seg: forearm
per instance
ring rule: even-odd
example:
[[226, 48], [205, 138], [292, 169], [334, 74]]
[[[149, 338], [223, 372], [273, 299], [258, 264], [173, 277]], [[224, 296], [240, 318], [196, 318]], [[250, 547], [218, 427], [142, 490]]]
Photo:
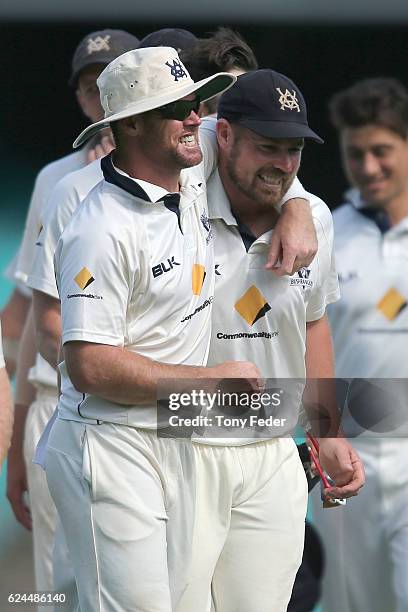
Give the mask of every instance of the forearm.
[[16, 403], [14, 407], [14, 422], [12, 430], [11, 443], [9, 452], [9, 456], [16, 460], [23, 460], [23, 448], [25, 425], [26, 420], [29, 408], [29, 405], [19, 404]]
[[10, 386], [6, 371], [3, 367], [0, 371], [0, 466], [1, 466], [9, 447], [12, 433], [13, 423], [12, 399]]
[[35, 398], [35, 389], [33, 385], [27, 381], [30, 368], [35, 364], [36, 354], [35, 334], [32, 307], [27, 316], [20, 344], [17, 363], [16, 380], [15, 403], [26, 406], [31, 405]]
[[131, 405], [156, 401], [158, 385], [161, 379], [204, 379], [216, 376], [215, 369], [195, 366], [176, 365], [161, 363], [119, 347], [92, 344], [83, 342], [68, 342], [64, 347], [64, 355], [68, 373], [76, 389], [81, 392], [99, 396], [110, 401], [126, 405]]
[[3, 340], [3, 347], [7, 370], [10, 376], [14, 374], [16, 366], [19, 342], [23, 331], [28, 311], [30, 307], [31, 300], [25, 296], [16, 288], [13, 292], [8, 302], [1, 313]]
[[61, 322], [60, 305], [58, 300], [39, 291], [33, 290], [33, 303], [37, 348], [42, 357], [55, 369], [57, 369], [61, 338]]
[[336, 437], [340, 435], [340, 416], [336, 398], [336, 393], [334, 373], [334, 360], [331, 333], [327, 317], [325, 314], [321, 319], [307, 324], [306, 337], [306, 368], [307, 382], [303, 398], [307, 416], [313, 424], [313, 433], [319, 437]]

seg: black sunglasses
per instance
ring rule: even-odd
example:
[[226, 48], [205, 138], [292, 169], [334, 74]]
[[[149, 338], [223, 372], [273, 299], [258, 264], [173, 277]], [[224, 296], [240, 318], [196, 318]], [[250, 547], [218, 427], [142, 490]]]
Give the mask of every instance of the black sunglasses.
[[168, 119], [172, 119], [182, 121], [186, 119], [190, 115], [193, 110], [197, 114], [200, 106], [200, 98], [196, 98], [193, 100], [178, 100], [167, 104], [157, 108], [155, 110], [160, 113], [163, 118]]

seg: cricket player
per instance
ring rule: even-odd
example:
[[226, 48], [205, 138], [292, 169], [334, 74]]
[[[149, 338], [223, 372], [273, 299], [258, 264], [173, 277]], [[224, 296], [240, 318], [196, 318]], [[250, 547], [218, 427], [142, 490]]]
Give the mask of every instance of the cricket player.
[[[55, 507], [49, 494], [43, 470], [32, 463], [37, 442], [58, 401], [57, 386], [57, 358], [45, 360], [37, 351], [35, 345], [35, 332], [31, 314], [29, 314], [23, 334], [18, 363], [16, 385], [15, 423], [11, 448], [9, 453], [7, 493], [17, 520], [25, 527], [33, 530], [35, 578], [37, 590], [51, 590], [53, 585], [52, 572], [52, 553], [56, 514]], [[70, 154], [46, 166], [38, 175], [30, 204], [23, 238], [15, 268], [16, 291], [27, 290], [26, 281], [30, 271], [43, 223], [43, 215], [52, 189], [62, 177], [109, 152], [113, 146], [111, 136], [105, 136], [101, 139], [95, 139], [81, 150]], [[73, 55], [70, 85], [74, 88], [79, 105], [87, 119], [93, 122], [101, 118], [102, 112], [96, 80], [103, 68], [118, 55], [137, 46], [139, 42], [136, 37], [125, 31], [109, 29], [90, 33], [81, 40]], [[52, 340], [48, 337], [41, 337], [40, 342], [46, 355], [50, 355], [53, 349]], [[26, 504], [24, 493], [29, 490], [29, 505]]]
[[[308, 194], [318, 238], [318, 252], [312, 263], [291, 277], [276, 277], [265, 272], [268, 248], [277, 218], [275, 206], [292, 183], [299, 169], [305, 139], [323, 142], [308, 126], [305, 101], [298, 87], [287, 77], [271, 70], [257, 70], [239, 77], [235, 86], [221, 96], [216, 131], [219, 155], [218, 168], [208, 182], [209, 215], [215, 241], [216, 287], [209, 358], [210, 366], [228, 359], [244, 359], [254, 363], [265, 378], [288, 379], [323, 378], [334, 376], [330, 331], [325, 313], [326, 305], [338, 299], [339, 291], [333, 256], [333, 232], [331, 215], [326, 205], [316, 195]], [[260, 440], [253, 425], [241, 433], [234, 428], [235, 438], [221, 437], [228, 429], [228, 424], [218, 437], [214, 434], [207, 455], [203, 438], [200, 459], [206, 467], [201, 472], [208, 475], [200, 484], [197, 495], [197, 513], [192, 578], [182, 598], [186, 610], [197, 606], [196, 601], [206, 601], [206, 595], [211, 589], [214, 611], [283, 611], [287, 608], [296, 574], [302, 560], [307, 494], [304, 473], [294, 441], [285, 429], [273, 439]], [[359, 456], [341, 436], [320, 441], [320, 461], [335, 480], [334, 496], [344, 497], [355, 496], [365, 481]], [[224, 463], [240, 466], [226, 475]], [[213, 446], [218, 448], [218, 463], [213, 456]], [[215, 513], [215, 507], [222, 507], [223, 513]]]
[[333, 335], [337, 376], [347, 382], [348, 390], [342, 424], [366, 464], [367, 480], [364, 495], [336, 516], [315, 510], [316, 523], [326, 543], [327, 570], [324, 581], [323, 604], [325, 612], [383, 612], [401, 612], [408, 609], [408, 589], [406, 577], [408, 541], [408, 450], [406, 409], [408, 368], [406, 356], [408, 313], [406, 306], [408, 295], [406, 268], [408, 245], [408, 92], [402, 83], [392, 78], [380, 78], [360, 81], [334, 95], [330, 103], [331, 119], [338, 132], [344, 170], [352, 188], [347, 192], [344, 204], [334, 211], [335, 250], [343, 299], [330, 307], [329, 314]]

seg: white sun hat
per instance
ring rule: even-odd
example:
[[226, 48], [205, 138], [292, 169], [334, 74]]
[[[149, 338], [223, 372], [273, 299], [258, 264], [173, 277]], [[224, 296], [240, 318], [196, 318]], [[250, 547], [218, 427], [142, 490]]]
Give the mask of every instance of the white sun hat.
[[195, 83], [181, 61], [175, 49], [170, 47], [147, 47], [126, 52], [115, 59], [104, 69], [97, 80], [100, 93], [101, 104], [104, 110], [104, 119], [89, 126], [77, 137], [73, 144], [75, 149], [101, 130], [108, 127], [110, 123], [130, 116], [143, 113], [180, 99], [194, 92], [201, 101], [207, 100], [217, 95], [232, 86], [236, 79], [233, 75], [224, 72], [218, 73]]

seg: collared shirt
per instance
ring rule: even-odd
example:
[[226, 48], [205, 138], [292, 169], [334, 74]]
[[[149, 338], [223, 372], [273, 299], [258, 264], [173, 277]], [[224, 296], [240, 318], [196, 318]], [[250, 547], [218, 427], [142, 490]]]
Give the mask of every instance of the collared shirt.
[[405, 358], [408, 338], [408, 217], [386, 231], [376, 223], [376, 219], [366, 215], [362, 206], [354, 207], [355, 197], [352, 204], [346, 204], [334, 210], [335, 248], [336, 258], [342, 295], [342, 300], [328, 309], [333, 335], [336, 363], [336, 374], [340, 377], [354, 377], [389, 378], [408, 377], [408, 362]]
[[[55, 256], [55, 264], [62, 309], [63, 343], [76, 340], [124, 347], [128, 350], [161, 362], [178, 364], [205, 365], [207, 358], [214, 287], [214, 268], [212, 238], [208, 224], [204, 171], [202, 164], [181, 173], [179, 217], [161, 201], [152, 202], [142, 188], [129, 178], [115, 172], [109, 157], [102, 160], [105, 179], [96, 185], [79, 207], [59, 240]], [[156, 426], [156, 407], [126, 407], [75, 390], [62, 363], [62, 395], [59, 406], [59, 417], [76, 420], [101, 420], [148, 428]]]
[[306, 323], [322, 317], [328, 304], [340, 298], [333, 253], [333, 231], [331, 213], [325, 204], [313, 194], [308, 194], [318, 238], [318, 252], [311, 265], [292, 276], [278, 277], [264, 269], [272, 232], [267, 232], [252, 242], [244, 241], [224, 190], [219, 176], [216, 172], [207, 185], [210, 216], [215, 237], [216, 297], [213, 313], [213, 327], [209, 358], [209, 364], [218, 363], [227, 359], [247, 360], [255, 363], [264, 377], [285, 378], [303, 378], [305, 374], [305, 357]]

